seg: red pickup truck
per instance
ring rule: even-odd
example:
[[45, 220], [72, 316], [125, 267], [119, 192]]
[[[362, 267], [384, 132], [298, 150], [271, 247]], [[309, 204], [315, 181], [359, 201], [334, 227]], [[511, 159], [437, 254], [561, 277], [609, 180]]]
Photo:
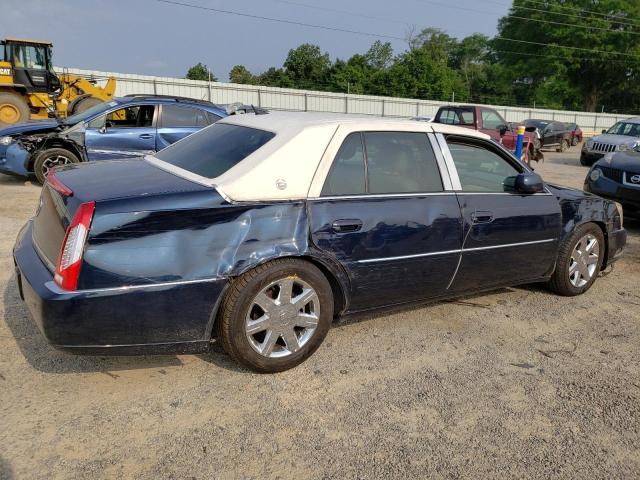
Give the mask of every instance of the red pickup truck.
[[[454, 125], [465, 127], [480, 131], [491, 136], [491, 138], [501, 143], [508, 149], [514, 151], [516, 145], [517, 133], [505, 119], [495, 110], [489, 107], [470, 105], [462, 105], [458, 106], [446, 106], [440, 107], [433, 122]], [[529, 162], [532, 160], [538, 161], [542, 159], [542, 154], [540, 151], [540, 143], [535, 133], [536, 132], [526, 131], [523, 148], [524, 160]]]

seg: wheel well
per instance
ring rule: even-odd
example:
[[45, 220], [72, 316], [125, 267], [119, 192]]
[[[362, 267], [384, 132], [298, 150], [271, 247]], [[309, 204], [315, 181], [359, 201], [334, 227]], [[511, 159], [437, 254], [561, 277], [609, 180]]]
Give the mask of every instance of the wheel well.
[[[34, 153], [38, 153], [45, 150], [53, 148], [62, 148], [68, 150], [78, 157], [80, 161], [83, 161], [83, 158], [78, 149], [73, 143], [57, 139], [53, 139], [48, 141], [44, 143], [45, 144]], [[30, 170], [34, 168], [33, 167], [36, 155], [29, 156], [29, 164], [28, 166]]]
[[346, 307], [347, 302], [345, 293], [340, 282], [331, 270], [323, 263], [312, 257], [305, 256], [300, 258], [308, 261], [318, 268], [323, 274], [331, 286], [334, 302], [334, 317], [338, 316]]
[[608, 264], [608, 254], [609, 248], [608, 241], [608, 237], [606, 228], [606, 224], [604, 222], [596, 221], [586, 222], [588, 223], [592, 223], [598, 226], [601, 230], [603, 234], [604, 242], [604, 250], [603, 261], [601, 269], [604, 270]]

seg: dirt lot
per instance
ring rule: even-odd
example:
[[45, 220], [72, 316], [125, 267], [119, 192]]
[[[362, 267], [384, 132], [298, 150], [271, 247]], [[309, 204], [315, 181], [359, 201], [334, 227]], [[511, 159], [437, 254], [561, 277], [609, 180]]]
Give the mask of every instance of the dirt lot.
[[[34, 210], [40, 190], [32, 184], [0, 175], [0, 292], [0, 352], [0, 479], [101, 478], [173, 479], [294, 478], [314, 479], [355, 478], [640, 478], [640, 224], [626, 221], [630, 236], [626, 257], [581, 298], [557, 298], [539, 286], [499, 290], [489, 295], [342, 322], [332, 329], [323, 347], [302, 367], [277, 375], [256, 375], [237, 368], [219, 349], [202, 356], [101, 358], [73, 356], [50, 349], [35, 327], [17, 292], [10, 253], [17, 231]], [[538, 170], [546, 179], [580, 188], [586, 172], [574, 149], [565, 155], [550, 153]]]

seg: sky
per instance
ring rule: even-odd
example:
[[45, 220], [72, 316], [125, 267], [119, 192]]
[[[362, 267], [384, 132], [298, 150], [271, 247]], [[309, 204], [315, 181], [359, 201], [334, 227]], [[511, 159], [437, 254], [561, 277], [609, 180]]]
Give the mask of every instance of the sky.
[[510, 0], [367, 0], [174, 0], [182, 3], [292, 21], [397, 38], [388, 38], [320, 29], [251, 18], [163, 3], [157, 0], [2, 0], [2, 37], [32, 38], [52, 41], [54, 45], [54, 65], [61, 67], [175, 77], [183, 77], [190, 66], [200, 62], [207, 64], [220, 81], [227, 81], [230, 69], [237, 64], [243, 64], [254, 73], [259, 73], [272, 66], [280, 67], [290, 49], [304, 43], [317, 44], [334, 59], [347, 58], [356, 53], [364, 53], [375, 40], [390, 41], [398, 54], [406, 49], [405, 36], [412, 26], [418, 31], [426, 27], [437, 27], [458, 38], [477, 32], [494, 36], [498, 18], [507, 13]]

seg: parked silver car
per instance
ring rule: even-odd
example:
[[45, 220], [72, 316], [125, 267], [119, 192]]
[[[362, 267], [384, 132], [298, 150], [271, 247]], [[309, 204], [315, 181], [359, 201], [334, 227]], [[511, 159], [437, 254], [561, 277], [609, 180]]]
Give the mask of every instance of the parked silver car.
[[603, 130], [602, 134], [591, 138], [584, 142], [581, 154], [580, 161], [582, 165], [587, 166], [592, 165], [606, 154], [618, 151], [632, 150], [640, 146], [640, 117], [635, 117], [618, 122], [607, 130]]

